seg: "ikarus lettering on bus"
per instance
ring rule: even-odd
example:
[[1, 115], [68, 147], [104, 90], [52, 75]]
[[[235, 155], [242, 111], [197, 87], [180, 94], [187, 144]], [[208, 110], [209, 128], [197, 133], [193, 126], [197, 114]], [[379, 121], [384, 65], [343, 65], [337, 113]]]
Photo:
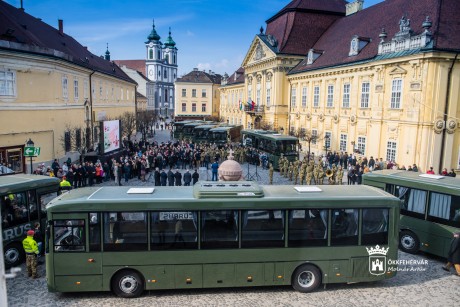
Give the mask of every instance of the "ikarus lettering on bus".
[[32, 227], [30, 223], [26, 223], [26, 224], [19, 225], [15, 227], [10, 228], [3, 231], [3, 240], [10, 240], [14, 239], [19, 238], [25, 235], [28, 230], [32, 229]]
[[192, 220], [193, 218], [193, 216], [191, 212], [160, 212], [160, 220]]

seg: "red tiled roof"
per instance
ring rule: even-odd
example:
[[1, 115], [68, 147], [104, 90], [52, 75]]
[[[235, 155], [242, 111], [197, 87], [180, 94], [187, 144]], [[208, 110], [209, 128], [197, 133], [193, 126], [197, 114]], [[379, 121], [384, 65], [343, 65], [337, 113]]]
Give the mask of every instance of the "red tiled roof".
[[[460, 10], [460, 1], [456, 0], [387, 0], [385, 1], [353, 14], [339, 19], [326, 31], [314, 45], [312, 48], [325, 51], [312, 65], [306, 65], [307, 58], [300, 63], [289, 73], [293, 73], [360, 61], [374, 58], [378, 54], [379, 35], [384, 27], [387, 34], [386, 42], [391, 40], [399, 30], [399, 22], [403, 16], [410, 20], [410, 26], [416, 35], [423, 32], [422, 24], [428, 14], [433, 25], [430, 30], [433, 34], [434, 44], [432, 48], [460, 50], [460, 26], [458, 14]], [[351, 39], [355, 35], [372, 39], [361, 51], [357, 56], [348, 56]]]
[[135, 70], [139, 72], [145, 77], [146, 77], [146, 61], [144, 60], [114, 60], [115, 63], [119, 66], [125, 66], [128, 68]]
[[198, 70], [194, 70], [179, 78], [177, 78], [176, 82], [200, 83], [207, 83], [220, 84], [221, 82], [222, 76], [218, 74], [209, 74], [203, 71]]
[[267, 20], [267, 28], [265, 34], [274, 36], [278, 41], [278, 53], [306, 55], [308, 51], [333, 22], [345, 15], [345, 7], [346, 1], [342, 0], [295, 0], [290, 3], [274, 16]]
[[54, 28], [20, 9], [15, 8], [4, 1], [0, 1], [0, 40], [5, 42], [0, 44], [0, 48], [20, 52], [39, 54], [50, 57], [57, 57], [73, 63], [77, 65], [122, 79], [132, 83], [137, 83], [130, 78], [116, 65], [112, 62], [91, 53], [83, 46], [72, 37]]

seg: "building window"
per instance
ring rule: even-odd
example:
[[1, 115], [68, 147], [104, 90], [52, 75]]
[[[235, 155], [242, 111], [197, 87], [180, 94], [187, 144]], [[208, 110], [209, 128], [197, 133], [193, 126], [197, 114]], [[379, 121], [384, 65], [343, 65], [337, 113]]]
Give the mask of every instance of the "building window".
[[64, 75], [62, 79], [62, 88], [63, 98], [66, 99], [68, 98], [68, 79], [66, 75]]
[[74, 99], [77, 100], [79, 99], [78, 84], [78, 80], [76, 79], [74, 79]]
[[165, 68], [164, 73], [164, 77], [166, 80], [167, 76], [167, 71]]
[[153, 49], [149, 49], [149, 59], [153, 59]]
[[325, 132], [325, 147], [328, 149], [332, 148], [331, 147], [331, 140], [332, 136], [331, 132]]
[[391, 99], [391, 103], [390, 107], [393, 109], [399, 109], [401, 106], [401, 102], [402, 84], [402, 80], [400, 79], [396, 79], [392, 81], [392, 88]]
[[302, 90], [302, 108], [305, 108], [306, 107], [307, 99], [307, 87], [303, 87]]
[[206, 104], [202, 104], [202, 112], [206, 112]]
[[311, 141], [312, 139], [311, 143], [312, 145], [316, 145], [317, 144], [318, 132], [316, 129], [312, 129], [312, 136]]
[[319, 107], [320, 93], [320, 91], [319, 86], [315, 86], [314, 89], [313, 106], [314, 107]]
[[182, 103], [182, 112], [186, 112], [186, 103]]
[[206, 98], [206, 89], [202, 89], [202, 98]]
[[161, 53], [159, 49], [157, 52], [157, 58], [158, 60], [161, 59]]
[[251, 86], [253, 85], [249, 84], [248, 89], [248, 102], [251, 102], [252, 100], [252, 90]]
[[341, 134], [340, 137], [340, 141], [339, 150], [343, 152], [346, 152], [347, 151], [346, 147], [347, 149], [347, 135], [345, 134]]
[[260, 80], [257, 81], [256, 90], [256, 104], [259, 105], [260, 105], [261, 93], [261, 87]]
[[292, 88], [291, 89], [291, 107], [294, 108], [296, 107], [296, 88], [294, 87]]
[[166, 88], [164, 92], [165, 93], [164, 97], [164, 101], [167, 102], [168, 100], [168, 91]]
[[361, 108], [368, 108], [369, 106], [369, 101], [370, 83], [368, 82], [364, 82], [362, 83], [361, 96]]
[[9, 71], [1, 71], [0, 69], [0, 96], [15, 96], [16, 94], [15, 72]]
[[333, 107], [333, 102], [334, 90], [334, 86], [332, 85], [328, 85], [327, 94], [327, 105], [325, 106], [329, 107]]
[[193, 103], [192, 106], [192, 112], [196, 112], [196, 103]]
[[196, 97], [196, 89], [192, 89], [192, 97]]
[[186, 97], [186, 89], [182, 89], [182, 97]]
[[390, 141], [387, 142], [387, 147], [386, 160], [389, 161], [395, 161], [396, 159], [396, 152], [397, 146], [396, 142]]
[[360, 154], [365, 155], [366, 142], [366, 138], [364, 137], [358, 137], [357, 144], [358, 150]]
[[88, 88], [89, 84], [88, 80], [84, 80], [84, 99], [88, 99]]
[[349, 108], [350, 106], [350, 84], [344, 84], [343, 91], [343, 107], [345, 108]]
[[266, 83], [266, 104], [268, 108], [271, 104], [271, 82], [269, 81], [267, 82]]
[[120, 90], [120, 100], [123, 100], [124, 98], [124, 93], [122, 87]]

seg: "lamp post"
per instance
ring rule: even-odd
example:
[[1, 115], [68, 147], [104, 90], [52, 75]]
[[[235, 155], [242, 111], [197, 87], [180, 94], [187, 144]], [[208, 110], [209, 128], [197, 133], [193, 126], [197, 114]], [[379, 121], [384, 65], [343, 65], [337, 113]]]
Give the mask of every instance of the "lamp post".
[[[30, 137], [29, 139], [26, 143], [27, 147], [34, 147], [34, 143], [31, 139]], [[34, 157], [30, 156], [30, 174], [33, 174], [33, 163], [32, 158]]]

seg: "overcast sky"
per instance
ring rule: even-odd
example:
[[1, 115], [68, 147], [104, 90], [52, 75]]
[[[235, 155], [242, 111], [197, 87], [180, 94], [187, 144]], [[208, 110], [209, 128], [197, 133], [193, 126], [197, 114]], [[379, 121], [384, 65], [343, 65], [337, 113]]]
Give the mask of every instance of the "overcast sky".
[[[251, 43], [261, 26], [266, 27], [265, 21], [271, 17], [291, 1], [284, 0], [171, 0], [167, 1], [147, 0], [114, 1], [104, 0], [74, 0], [70, 1], [54, 0], [23, 0], [24, 9], [28, 14], [41, 19], [53, 27], [58, 28], [58, 19], [64, 19], [64, 32], [70, 35], [96, 55], [104, 54], [108, 42], [112, 60], [145, 59], [145, 42], [152, 28], [152, 20], [154, 18], [156, 29], [163, 43], [168, 36], [168, 30], [171, 26], [172, 36], [178, 49], [179, 76], [187, 73], [196, 67], [200, 69], [211, 70], [221, 74], [227, 71], [229, 75], [239, 68]], [[365, 0], [364, 6], [367, 7], [384, 0]], [[20, 0], [6, 0], [6, 2], [16, 7], [20, 7]]]

